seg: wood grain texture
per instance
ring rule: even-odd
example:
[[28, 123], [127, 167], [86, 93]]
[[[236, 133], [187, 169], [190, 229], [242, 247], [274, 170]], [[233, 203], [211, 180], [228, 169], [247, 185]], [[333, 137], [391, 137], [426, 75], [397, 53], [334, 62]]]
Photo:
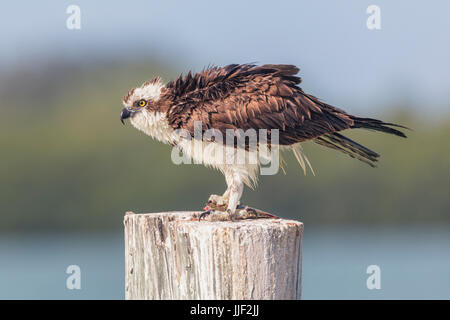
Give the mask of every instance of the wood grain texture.
[[135, 214], [129, 211], [124, 217], [125, 239], [126, 299], [301, 299], [301, 247], [303, 224], [299, 221], [279, 219], [258, 219], [228, 222], [219, 222], [197, 221], [199, 212], [171, 212], [147, 214]]

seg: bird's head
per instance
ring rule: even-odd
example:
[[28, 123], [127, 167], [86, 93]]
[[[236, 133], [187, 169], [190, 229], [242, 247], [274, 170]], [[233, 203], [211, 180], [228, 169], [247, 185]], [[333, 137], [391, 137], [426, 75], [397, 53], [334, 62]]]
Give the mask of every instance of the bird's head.
[[121, 122], [124, 124], [124, 120], [130, 118], [131, 121], [140, 115], [147, 112], [156, 111], [157, 103], [161, 94], [161, 90], [163, 86], [161, 79], [157, 77], [144, 83], [139, 87], [130, 90], [123, 98], [123, 105], [124, 107], [121, 112], [120, 117]]

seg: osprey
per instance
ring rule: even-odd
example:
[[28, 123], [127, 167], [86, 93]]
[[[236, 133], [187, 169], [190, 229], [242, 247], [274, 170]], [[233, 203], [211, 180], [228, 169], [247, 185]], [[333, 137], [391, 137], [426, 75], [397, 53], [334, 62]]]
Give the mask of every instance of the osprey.
[[[120, 116], [122, 123], [129, 118], [133, 126], [161, 142], [175, 146], [185, 155], [196, 162], [219, 169], [224, 174], [228, 188], [222, 196], [211, 195], [208, 202], [210, 206], [200, 217], [211, 213], [223, 215], [226, 208], [227, 218], [242, 216], [248, 207], [242, 207], [239, 203], [245, 184], [251, 187], [256, 183], [261, 162], [258, 157], [256, 162], [245, 161], [241, 163], [224, 161], [223, 152], [218, 151], [232, 152], [243, 151], [247, 159], [256, 154], [263, 143], [259, 135], [256, 139], [256, 148], [251, 148], [248, 142], [239, 144], [233, 139], [232, 145], [214, 137], [227, 136], [229, 131], [248, 130], [265, 131], [269, 139], [277, 132], [277, 141], [266, 142], [270, 150], [276, 147], [292, 150], [304, 171], [307, 164], [312, 169], [301, 148], [301, 143], [310, 140], [323, 146], [337, 150], [375, 167], [379, 154], [342, 135], [342, 130], [359, 128], [383, 132], [406, 138], [404, 133], [395, 128], [407, 128], [396, 124], [384, 122], [376, 119], [353, 116], [306, 93], [298, 86], [302, 79], [295, 75], [300, 71], [295, 65], [275, 65], [233, 64], [223, 67], [210, 67], [194, 75], [190, 73], [164, 85], [158, 77], [145, 82], [140, 86], [129, 91], [123, 98], [124, 107]], [[208, 130], [214, 132], [213, 137], [206, 135]], [[200, 144], [201, 148], [196, 148], [194, 144]]]

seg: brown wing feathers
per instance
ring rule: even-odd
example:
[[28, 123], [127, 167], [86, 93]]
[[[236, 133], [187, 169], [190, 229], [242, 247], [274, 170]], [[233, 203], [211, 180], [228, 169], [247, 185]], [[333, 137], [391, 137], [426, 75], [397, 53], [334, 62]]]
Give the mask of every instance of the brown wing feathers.
[[339, 109], [322, 102], [313, 96], [304, 93], [298, 85], [302, 79], [295, 74], [300, 70], [292, 65], [266, 65], [258, 66], [250, 64], [239, 65], [235, 64], [221, 68], [213, 67], [194, 75], [190, 73], [168, 84], [161, 98], [171, 106], [168, 112], [169, 123], [174, 128], [183, 128], [189, 130], [193, 135], [194, 121], [202, 121], [203, 130], [214, 128], [221, 131], [224, 136], [226, 129], [279, 129], [280, 145], [290, 145], [312, 139], [319, 144], [338, 150], [367, 163], [373, 166], [379, 155], [336, 132], [352, 128], [360, 128], [380, 131], [405, 137], [402, 132], [391, 127], [403, 127], [374, 119], [354, 117]]

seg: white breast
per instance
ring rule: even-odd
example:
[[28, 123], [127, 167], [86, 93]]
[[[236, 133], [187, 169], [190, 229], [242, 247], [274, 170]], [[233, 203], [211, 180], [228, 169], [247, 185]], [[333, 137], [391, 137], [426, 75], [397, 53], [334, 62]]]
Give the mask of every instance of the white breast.
[[236, 149], [232, 146], [227, 146], [219, 142], [215, 142], [196, 140], [192, 137], [191, 139], [186, 139], [186, 137], [182, 137], [170, 126], [164, 113], [158, 112], [151, 112], [144, 110], [132, 117], [131, 122], [134, 127], [157, 140], [166, 143], [176, 144], [185, 155], [192, 160], [193, 164], [203, 164], [218, 169], [226, 174], [231, 170], [236, 174], [238, 174], [247, 185], [252, 185], [256, 182], [258, 169], [260, 164], [257, 152], [250, 152], [240, 149]]

